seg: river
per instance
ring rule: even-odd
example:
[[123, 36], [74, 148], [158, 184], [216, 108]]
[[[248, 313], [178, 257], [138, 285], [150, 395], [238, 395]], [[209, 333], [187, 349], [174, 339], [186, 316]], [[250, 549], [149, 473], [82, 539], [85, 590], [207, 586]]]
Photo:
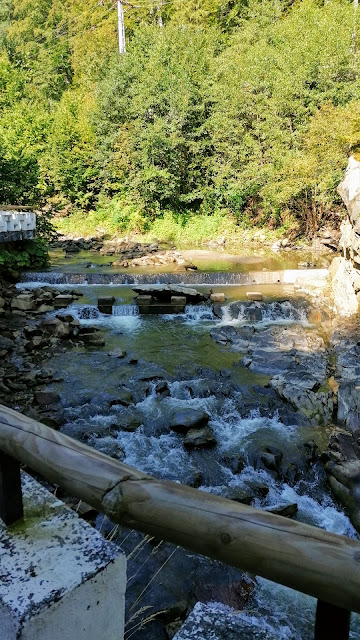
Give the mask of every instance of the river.
[[[55, 286], [60, 290], [73, 286], [84, 295], [67, 309], [84, 326], [98, 326], [105, 336], [105, 347], [87, 347], [76, 345], [51, 359], [47, 364], [56, 372], [57, 382], [50, 386], [61, 394], [63, 418], [62, 431], [157, 477], [179, 481], [229, 498], [248, 501], [260, 508], [297, 504], [296, 519], [349, 537], [358, 537], [348, 518], [331, 497], [321, 462], [305, 465], [302, 453], [306, 443], [314, 442], [319, 451], [325, 451], [332, 426], [301, 419], [287, 403], [275, 400], [269, 388], [269, 374], [250, 370], [243, 360], [244, 354], [229, 343], [219, 343], [211, 336], [226, 327], [240, 328], [249, 327], [260, 334], [271, 326], [300, 328], [306, 332], [318, 332], [320, 328], [308, 321], [306, 297], [292, 286], [276, 283], [255, 285], [264, 296], [259, 317], [249, 316], [246, 292], [249, 288], [249, 273], [258, 272], [265, 283], [273, 269], [295, 268], [301, 256], [291, 254], [285, 259], [274, 256], [252, 256], [237, 263], [221, 256], [217, 261], [208, 256], [199, 257], [199, 271], [181, 274], [137, 269], [133, 271], [111, 270], [97, 254], [83, 252], [68, 261], [55, 251], [51, 271], [24, 275], [19, 287]], [[220, 564], [112, 525], [100, 515], [96, 525], [127, 552], [129, 572], [127, 640], [165, 640], [169, 638], [162, 617], [140, 624], [159, 610], [180, 610], [179, 617], [198, 600], [219, 602], [237, 609], [245, 604], [246, 617], [270, 639], [307, 640], [313, 637], [315, 600], [259, 578], [249, 599], [245, 597], [246, 581], [240, 572]], [[226, 294], [226, 304], [214, 311], [210, 305], [188, 305], [182, 315], [140, 316], [133, 300], [132, 282], [190, 282], [200, 291], [220, 291]], [[217, 445], [211, 448], [186, 450], [183, 445], [183, 436], [168, 429], [169, 419], [175, 410], [204, 409], [210, 416], [209, 424]], [[257, 461], [264, 448], [281, 453], [281, 473], [268, 469]], [[115, 296], [113, 315], [102, 315], [96, 307], [100, 296]], [[353, 613], [351, 639], [360, 638], [360, 618]], [[130, 394], [129, 407], [116, 401], [123, 392]], [[314, 266], [324, 267], [327, 259], [312, 258]], [[117, 350], [125, 352], [121, 358], [115, 356]], [[159, 381], [166, 384], [159, 393]]]

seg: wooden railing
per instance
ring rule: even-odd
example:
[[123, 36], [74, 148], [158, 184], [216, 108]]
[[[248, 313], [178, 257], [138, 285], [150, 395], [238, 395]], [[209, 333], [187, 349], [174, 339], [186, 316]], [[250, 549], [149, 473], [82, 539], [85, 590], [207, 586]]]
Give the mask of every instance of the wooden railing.
[[360, 542], [335, 534], [170, 481], [161, 481], [115, 460], [67, 436], [61, 434], [19, 413], [0, 405], [0, 449], [3, 453], [0, 474], [0, 516], [10, 523], [17, 515], [11, 505], [17, 504], [21, 515], [21, 500], [9, 496], [9, 487], [13, 483], [5, 480], [11, 472], [15, 487], [19, 485], [16, 472], [9, 457], [25, 465], [108, 516], [112, 521], [151, 535], [311, 595], [318, 599], [315, 629], [315, 640], [342, 640], [349, 637], [350, 610], [360, 613]]

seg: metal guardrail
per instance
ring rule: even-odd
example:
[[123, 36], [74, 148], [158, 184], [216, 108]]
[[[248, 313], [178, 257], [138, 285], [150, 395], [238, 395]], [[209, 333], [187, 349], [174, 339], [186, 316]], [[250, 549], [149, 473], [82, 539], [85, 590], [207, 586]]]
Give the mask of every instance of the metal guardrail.
[[0, 405], [0, 449], [3, 453], [0, 459], [0, 515], [7, 525], [22, 517], [22, 508], [19, 466], [20, 462], [107, 515], [111, 520], [263, 577], [318, 598], [314, 640], [345, 640], [349, 637], [350, 611], [360, 612], [360, 542], [338, 535], [183, 485], [167, 481], [161, 481], [117, 461], [67, 436], [61, 434], [17, 412]]

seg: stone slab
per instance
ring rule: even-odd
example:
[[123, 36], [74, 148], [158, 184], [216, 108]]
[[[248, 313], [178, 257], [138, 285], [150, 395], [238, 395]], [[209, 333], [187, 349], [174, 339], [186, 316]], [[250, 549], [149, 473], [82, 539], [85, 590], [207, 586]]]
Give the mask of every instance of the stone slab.
[[126, 559], [115, 545], [107, 542], [99, 533], [29, 476], [22, 474], [25, 521], [7, 528], [0, 520], [0, 547], [1, 567], [0, 590], [0, 618], [1, 640], [97, 640], [122, 640], [124, 621], [124, 598], [126, 582]]
[[139, 311], [141, 315], [164, 314], [176, 314], [183, 313], [185, 309], [185, 304], [181, 305], [177, 305], [162, 303], [154, 303], [147, 305], [139, 305]]
[[245, 612], [236, 612], [225, 606], [218, 603], [208, 603], [206, 604], [198, 602], [183, 625], [172, 640], [279, 640], [279, 636], [260, 618]]

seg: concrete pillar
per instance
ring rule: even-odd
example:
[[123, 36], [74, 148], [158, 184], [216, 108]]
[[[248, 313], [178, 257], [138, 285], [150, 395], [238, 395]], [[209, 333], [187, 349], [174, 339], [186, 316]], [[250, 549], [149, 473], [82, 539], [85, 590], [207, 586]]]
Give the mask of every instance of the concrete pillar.
[[108, 542], [93, 528], [26, 474], [22, 474], [24, 509], [24, 521], [7, 528], [0, 520], [0, 640], [122, 640], [124, 631], [124, 604], [126, 581], [126, 560], [124, 554], [113, 544]]

